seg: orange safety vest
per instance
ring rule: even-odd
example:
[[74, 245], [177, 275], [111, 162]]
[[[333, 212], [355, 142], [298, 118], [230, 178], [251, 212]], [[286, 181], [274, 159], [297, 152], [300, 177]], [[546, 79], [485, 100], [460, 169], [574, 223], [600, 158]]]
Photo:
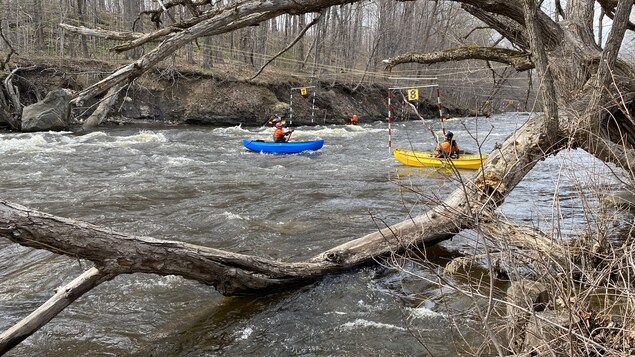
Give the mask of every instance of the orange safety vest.
[[446, 153], [450, 156], [457, 154], [458, 154], [459, 149], [457, 144], [453, 141], [454, 146], [449, 142], [448, 141], [444, 141], [437, 147], [437, 151], [441, 151], [441, 150]]
[[276, 129], [274, 132], [273, 137], [274, 141], [278, 141], [279, 139], [280, 138], [285, 136], [285, 133], [283, 129], [281, 128], [276, 128]]

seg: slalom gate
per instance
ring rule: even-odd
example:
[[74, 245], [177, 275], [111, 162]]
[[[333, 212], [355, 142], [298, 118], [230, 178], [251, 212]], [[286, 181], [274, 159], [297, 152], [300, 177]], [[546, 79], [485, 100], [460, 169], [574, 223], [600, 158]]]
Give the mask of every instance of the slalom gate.
[[312, 100], [311, 119], [311, 123], [314, 123], [315, 111], [316, 86], [306, 86], [304, 87], [292, 87], [290, 90], [289, 113], [289, 124], [293, 124], [293, 95], [294, 91], [299, 91], [302, 97], [306, 97], [308, 94], [308, 89], [313, 89], [312, 94]]
[[[388, 149], [391, 154], [392, 150], [392, 92], [395, 91], [407, 90], [407, 97], [408, 101], [419, 101], [419, 89], [424, 88], [436, 88], [437, 104], [439, 112], [439, 116], [444, 134], [445, 134], [445, 129], [443, 121], [444, 118], [443, 113], [443, 106], [441, 100], [440, 92], [438, 84], [416, 84], [418, 85], [389, 87], [388, 89], [387, 104], [387, 113], [388, 135]], [[425, 81], [436, 81], [438, 78], [426, 78], [392, 77], [389, 79], [398, 80]]]

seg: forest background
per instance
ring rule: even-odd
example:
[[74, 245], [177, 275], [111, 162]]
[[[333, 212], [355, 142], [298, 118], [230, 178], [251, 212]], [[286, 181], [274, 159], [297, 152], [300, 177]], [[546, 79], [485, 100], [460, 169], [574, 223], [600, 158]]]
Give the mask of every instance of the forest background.
[[[537, 110], [541, 103], [535, 103], [531, 70], [520, 74], [506, 65], [474, 60], [430, 65], [406, 64], [388, 73], [382, 60], [406, 52], [430, 52], [464, 46], [488, 46], [499, 42], [491, 29], [479, 28], [476, 20], [454, 3], [436, 2], [396, 2], [377, 0], [327, 8], [321, 14], [283, 15], [254, 26], [215, 36], [206, 36], [178, 50], [154, 70], [137, 79], [127, 88], [110, 114], [111, 121], [144, 120], [221, 125], [259, 125], [275, 112], [288, 113], [294, 90], [296, 119], [314, 122], [344, 123], [353, 114], [358, 114], [362, 121], [386, 120], [386, 88], [438, 83], [439, 93], [433, 88], [421, 88], [420, 114], [428, 118], [438, 117], [437, 95], [441, 96], [443, 108], [454, 115], [481, 115], [493, 112]], [[2, 40], [1, 42], [3, 80], [11, 70], [18, 74], [13, 80], [20, 93], [23, 106], [39, 101], [48, 91], [58, 88], [81, 90], [152, 49], [156, 42], [129, 51], [117, 47], [130, 31], [139, 33], [186, 20], [192, 16], [184, 6], [174, 6], [170, 1], [142, 0], [66, 0], [51, 2], [40, 0], [0, 0]], [[74, 108], [74, 118], [84, 118], [95, 109], [96, 100]], [[398, 107], [401, 98], [397, 98], [394, 120], [416, 118], [408, 107]], [[109, 35], [91, 36], [77, 34], [86, 28], [107, 31]], [[227, 4], [228, 1], [209, 2], [201, 10]], [[307, 96], [301, 97], [296, 89], [309, 87]], [[436, 78], [427, 81], [415, 78]]]

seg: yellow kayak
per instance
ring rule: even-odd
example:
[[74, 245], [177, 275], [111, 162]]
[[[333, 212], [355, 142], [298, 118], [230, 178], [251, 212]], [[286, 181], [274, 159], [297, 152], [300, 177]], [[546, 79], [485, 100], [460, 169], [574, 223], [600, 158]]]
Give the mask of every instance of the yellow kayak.
[[459, 169], [477, 170], [487, 158], [486, 154], [481, 155], [475, 154], [466, 154], [460, 155], [460, 158], [451, 160], [443, 158], [435, 158], [436, 152], [419, 152], [401, 149], [394, 149], [393, 152], [394, 157], [400, 162], [407, 166], [422, 167], [430, 167], [441, 168], [445, 167], [449, 168], [453, 166]]

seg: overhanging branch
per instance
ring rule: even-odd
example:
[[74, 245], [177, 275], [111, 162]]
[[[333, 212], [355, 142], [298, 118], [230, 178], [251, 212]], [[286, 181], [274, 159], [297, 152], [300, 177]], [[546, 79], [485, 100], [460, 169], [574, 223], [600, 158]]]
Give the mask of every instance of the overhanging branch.
[[[618, 1], [606, 0], [597, 0], [597, 1], [605, 12], [605, 13], [611, 20], [615, 20], [615, 9], [617, 5]], [[627, 19], [626, 22], [626, 27], [628, 30], [635, 31], [635, 24], [634, 24]]]
[[497, 48], [472, 46], [474, 47], [465, 47], [452, 49], [430, 53], [419, 54], [415, 53], [410, 53], [390, 58], [383, 61], [386, 65], [385, 69], [390, 70], [399, 64], [412, 63], [430, 64], [455, 61], [474, 59], [503, 63], [511, 66], [518, 71], [525, 71], [534, 68], [534, 64], [529, 59], [526, 53], [519, 51]]
[[273, 61], [278, 57], [291, 48], [302, 38], [308, 29], [316, 24], [322, 16], [317, 16], [308, 24], [305, 27], [291, 43], [275, 55], [264, 64], [261, 67], [257, 73], [249, 79], [251, 80], [255, 79], [264, 69], [267, 65]]
[[356, 2], [356, 0], [289, 0], [267, 1], [263, 2], [254, 0], [243, 2], [204, 13], [193, 21], [197, 23], [177, 33], [171, 34], [154, 49], [135, 62], [121, 68], [105, 79], [83, 90], [71, 103], [75, 104], [82, 103], [86, 100], [106, 91], [116, 84], [133, 79], [141, 75], [158, 63], [186, 44], [200, 37], [220, 34], [230, 32], [237, 29], [257, 24], [283, 14], [293, 14], [293, 15], [317, 12], [324, 8]]

